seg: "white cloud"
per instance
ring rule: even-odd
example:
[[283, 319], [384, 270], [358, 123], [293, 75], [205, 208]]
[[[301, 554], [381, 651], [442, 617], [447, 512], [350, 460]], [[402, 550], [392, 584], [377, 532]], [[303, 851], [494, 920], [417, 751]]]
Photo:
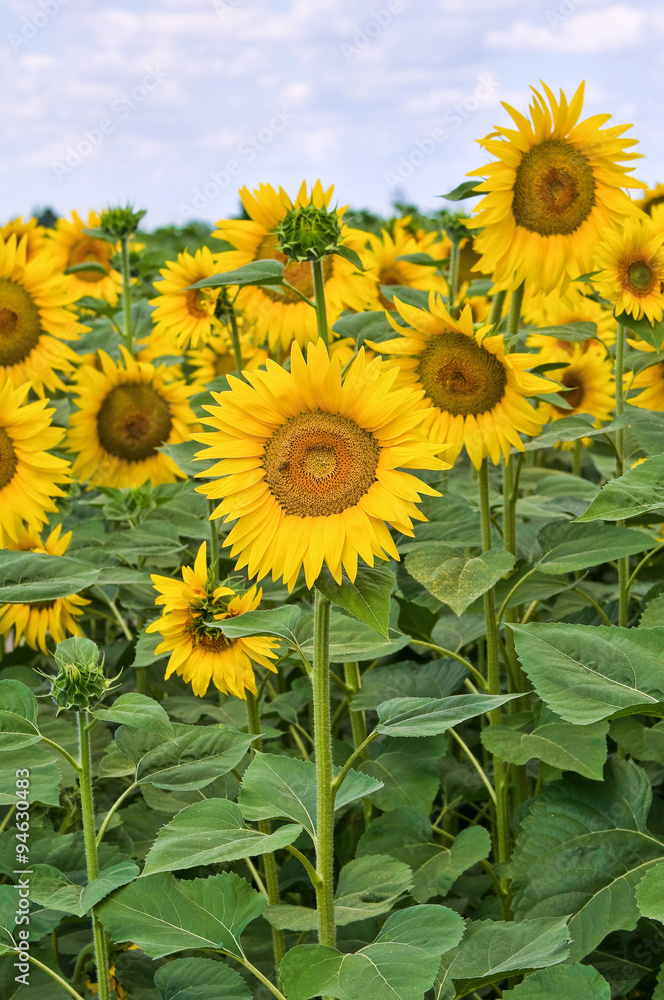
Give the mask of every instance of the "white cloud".
[[507, 29], [490, 30], [485, 33], [485, 43], [489, 48], [508, 49], [522, 51], [538, 50], [579, 54], [608, 52], [634, 48], [643, 42], [646, 29], [650, 21], [649, 15], [643, 10], [621, 5], [591, 10], [579, 10], [566, 16], [559, 13], [559, 9], [568, 10], [562, 4], [558, 5], [554, 2], [537, 25], [521, 20], [514, 21]]

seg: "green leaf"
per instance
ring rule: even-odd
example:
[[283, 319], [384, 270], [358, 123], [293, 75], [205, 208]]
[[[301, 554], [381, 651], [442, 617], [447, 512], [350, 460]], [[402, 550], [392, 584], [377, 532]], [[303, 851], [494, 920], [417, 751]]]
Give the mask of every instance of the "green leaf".
[[536, 565], [540, 572], [548, 574], [558, 574], [578, 571], [650, 549], [657, 544], [652, 535], [637, 529], [601, 524], [584, 524], [555, 521], [543, 527], [538, 536], [538, 544], [543, 554]]
[[358, 253], [349, 246], [338, 245], [333, 252], [336, 255], [341, 257], [350, 263], [360, 272], [365, 272], [366, 270]]
[[358, 348], [367, 340], [380, 341], [394, 338], [394, 330], [386, 318], [385, 311], [367, 311], [343, 316], [332, 325], [332, 330], [341, 338], [351, 337], [355, 342]]
[[95, 718], [113, 723], [122, 724], [136, 728], [153, 730], [167, 738], [172, 738], [174, 731], [167, 714], [160, 704], [153, 699], [141, 694], [133, 692], [119, 696], [110, 709], [99, 709], [91, 713]]
[[628, 425], [631, 432], [640, 447], [649, 457], [660, 456], [664, 453], [664, 414], [636, 407], [627, 406], [626, 411], [628, 418]]
[[462, 182], [450, 192], [440, 196], [446, 200], [451, 201], [458, 201], [473, 197], [479, 196], [483, 193], [476, 189], [481, 182], [476, 180], [472, 180]]
[[263, 611], [251, 611], [220, 622], [210, 621], [207, 625], [212, 628], [217, 628], [227, 637], [231, 639], [257, 635], [282, 638], [297, 648], [298, 642], [294, 632], [301, 614], [301, 609], [293, 605], [287, 605], [280, 608]]
[[373, 710], [386, 701], [401, 697], [443, 697], [451, 694], [461, 686], [467, 674], [466, 668], [456, 661], [449, 659], [440, 659], [423, 663], [408, 661], [370, 670], [362, 676], [362, 686], [359, 692], [352, 697], [351, 711]]
[[646, 605], [640, 617], [639, 624], [641, 628], [650, 628], [664, 626], [664, 594], [660, 594]]
[[655, 761], [664, 766], [664, 722], [659, 722], [649, 728], [632, 716], [615, 719], [611, 722], [610, 733], [612, 739], [628, 753], [639, 761]]
[[132, 862], [121, 862], [106, 869], [94, 880], [86, 885], [79, 885], [73, 882], [63, 873], [51, 865], [35, 865], [30, 880], [30, 894], [32, 900], [54, 910], [59, 910], [82, 917], [87, 913], [112, 891], [134, 880], [140, 873], [138, 866]]
[[493, 550], [474, 557], [467, 557], [442, 543], [432, 542], [409, 553], [406, 559], [406, 568], [410, 574], [437, 598], [450, 606], [458, 617], [477, 599], [514, 567], [515, 558], [511, 553], [500, 550]]
[[283, 284], [283, 264], [277, 260], [267, 259], [249, 263], [235, 270], [214, 275], [197, 282], [188, 287], [184, 291], [202, 288], [214, 288], [231, 285], [238, 286], [254, 285], [259, 286], [269, 285], [276, 286]]
[[[330, 616], [330, 633], [329, 656], [331, 662], [339, 662], [372, 660], [395, 653], [410, 643], [411, 637], [389, 628], [389, 642], [371, 626], [333, 607]], [[305, 655], [312, 659], [314, 654], [313, 637], [313, 615], [309, 614], [302, 617], [297, 633]]]
[[252, 1000], [252, 995], [245, 981], [239, 973], [222, 962], [205, 958], [184, 958], [171, 961], [158, 968], [154, 976], [154, 983], [162, 1000]]
[[637, 885], [635, 893], [638, 906], [642, 916], [664, 922], [664, 864], [657, 864], [649, 869]]
[[389, 568], [381, 566], [372, 567], [361, 565], [358, 569], [355, 581], [351, 582], [347, 577], [343, 576], [341, 585], [337, 584], [329, 570], [324, 568], [316, 581], [316, 589], [334, 604], [342, 608], [389, 639], [390, 596], [396, 584], [396, 577]]
[[[29, 801], [57, 807], [60, 805], [60, 789], [62, 782], [62, 775], [57, 761], [51, 753], [41, 747], [34, 745], [22, 748], [20, 759], [20, 766], [30, 771]], [[16, 783], [17, 756], [15, 750], [6, 750], [0, 753], [0, 805], [14, 805], [18, 801]]]
[[[448, 974], [456, 983], [461, 997], [470, 990], [505, 977], [507, 973], [551, 966], [565, 961], [569, 954], [570, 934], [565, 918], [538, 917], [517, 921], [474, 920], [467, 928], [462, 941], [450, 966]], [[459, 980], [463, 985], [463, 989], [459, 990]]]
[[302, 826], [292, 824], [286, 825], [269, 835], [251, 829], [244, 824], [240, 808], [236, 803], [223, 799], [214, 798], [195, 803], [184, 808], [167, 824], [159, 831], [156, 841], [148, 853], [142, 877], [165, 871], [174, 871], [202, 865], [216, 864], [255, 856], [280, 849], [294, 842], [302, 831]]
[[653, 324], [644, 316], [641, 320], [636, 320], [627, 314], [623, 314], [619, 318], [632, 333], [645, 340], [657, 351], [661, 350], [664, 343], [664, 322], [660, 322]]
[[105, 277], [110, 273], [107, 268], [99, 262], [90, 260], [68, 266], [64, 271], [64, 274], [77, 274], [81, 272], [92, 272]]
[[142, 757], [137, 768], [137, 780], [141, 783], [149, 782], [159, 788], [179, 790], [191, 790], [203, 788], [216, 778], [227, 773], [241, 761], [255, 736], [228, 729], [224, 730], [194, 726], [178, 728], [175, 739], [160, 744]]
[[576, 414], [553, 421], [546, 426], [539, 435], [528, 442], [525, 446], [526, 451], [552, 447], [557, 443], [562, 441], [567, 442], [574, 441], [587, 437], [596, 437], [607, 433], [607, 428], [595, 428], [595, 417], [588, 414]]
[[[243, 816], [250, 821], [280, 817], [290, 819], [304, 827], [315, 841], [316, 837], [316, 770], [313, 762], [277, 755], [256, 752], [244, 775], [242, 787], [238, 800]], [[339, 809], [371, 793], [380, 787], [380, 783], [351, 769], [338, 792], [334, 808]]]
[[398, 255], [395, 259], [397, 261], [402, 261], [420, 266], [432, 266], [436, 267], [444, 263], [443, 261], [434, 259], [430, 254], [422, 252]]
[[379, 733], [392, 736], [409, 737], [435, 736], [446, 732], [449, 728], [469, 719], [487, 713], [520, 695], [477, 695], [469, 694], [439, 699], [427, 698], [396, 698], [378, 705], [379, 724], [376, 728]]
[[664, 629], [630, 629], [613, 626], [591, 626], [549, 623], [531, 623], [512, 627], [517, 654], [536, 691], [549, 708], [563, 719], [577, 725], [585, 725], [607, 719], [620, 712], [639, 712], [662, 716], [664, 705]]
[[100, 573], [99, 569], [73, 558], [42, 553], [15, 551], [4, 551], [0, 565], [0, 603], [30, 603], [55, 600], [75, 594], [94, 584]]
[[[388, 740], [381, 744], [375, 743], [368, 749], [372, 759], [362, 762], [361, 769], [363, 774], [370, 775], [383, 785], [371, 795], [371, 801], [380, 809], [387, 812], [396, 808], [405, 806], [425, 812], [430, 811], [439, 788], [439, 775], [437, 761], [446, 752], [446, 745], [440, 736], [416, 741]], [[425, 753], [407, 752], [417, 743], [417, 749], [424, 749]]]
[[601, 782], [607, 754], [606, 736], [608, 731], [608, 722], [602, 721], [582, 727], [565, 722], [545, 707], [538, 722], [531, 733], [524, 733], [506, 725], [492, 725], [482, 731], [482, 743], [489, 752], [505, 762], [523, 766], [533, 757], [561, 770], [572, 770], [588, 778]]
[[391, 915], [384, 924], [375, 941], [353, 954], [345, 955], [333, 948], [317, 945], [303, 945], [291, 949], [282, 962], [280, 970], [288, 1000], [307, 1000], [318, 995], [331, 996], [345, 1000], [421, 1000], [423, 993], [432, 986], [441, 954], [457, 945], [463, 931], [463, 921], [459, 915], [443, 906], [424, 906], [406, 908]]
[[[597, 324], [586, 321], [576, 321], [568, 324], [534, 328], [528, 331], [534, 333], [555, 338], [559, 340], [571, 342], [580, 342], [597, 337]], [[560, 363], [556, 367], [561, 368]]]
[[508, 991], [503, 991], [503, 997], [507, 1000], [580, 1000], [611, 1000], [611, 990], [609, 984], [592, 966], [578, 964], [570, 966], [558, 966], [538, 971], [530, 975], [520, 984]]
[[240, 935], [248, 923], [260, 915], [265, 907], [265, 899], [236, 874], [224, 872], [205, 879], [178, 881], [171, 875], [162, 872], [136, 881], [104, 900], [95, 911], [106, 929], [116, 943], [133, 942], [154, 959], [183, 950], [204, 948], [221, 949], [241, 958]]
[[579, 517], [578, 521], [613, 520], [621, 520], [664, 507], [664, 454], [651, 458], [629, 470], [622, 476], [606, 484], [586, 511]]
[[0, 680], [0, 747], [0, 751], [18, 750], [40, 741], [41, 737], [37, 728], [37, 702], [31, 690], [24, 684], [17, 680]]
[[572, 940], [570, 959], [577, 962], [590, 953], [612, 931], [634, 929], [640, 915], [633, 891], [648, 868], [664, 858], [664, 844], [647, 830], [646, 820], [653, 798], [648, 776], [633, 762], [610, 758], [605, 770], [605, 782], [599, 783], [575, 776], [551, 784], [533, 800], [529, 814], [523, 821], [512, 858], [514, 913], [519, 927], [524, 918], [567, 916]]

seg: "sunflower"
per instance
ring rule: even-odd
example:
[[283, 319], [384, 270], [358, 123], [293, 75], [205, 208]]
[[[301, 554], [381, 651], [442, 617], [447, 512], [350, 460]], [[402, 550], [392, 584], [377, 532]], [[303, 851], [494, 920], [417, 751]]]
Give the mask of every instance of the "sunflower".
[[656, 411], [664, 411], [664, 363], [660, 362], [646, 368], [634, 375], [627, 373], [625, 377], [625, 388], [630, 390], [639, 389], [644, 390], [638, 395], [629, 399], [629, 405]]
[[386, 364], [397, 371], [397, 386], [421, 389], [428, 405], [425, 429], [431, 438], [452, 444], [451, 458], [456, 459], [464, 446], [474, 466], [478, 468], [488, 454], [496, 465], [503, 454], [508, 461], [511, 446], [525, 450], [518, 433], [533, 435], [540, 433], [543, 420], [524, 397], [555, 389], [549, 381], [524, 371], [534, 362], [533, 354], [505, 354], [503, 335], [489, 336], [489, 325], [474, 332], [470, 305], [465, 306], [457, 321], [452, 318], [433, 292], [429, 299], [429, 311], [412, 307], [394, 298], [398, 311], [412, 329], [405, 329], [389, 319], [400, 337], [370, 346], [388, 356]]
[[11, 380], [0, 372], [0, 536], [5, 538], [4, 544], [16, 540], [23, 529], [22, 521], [26, 522], [29, 528], [39, 531], [47, 519], [47, 513], [57, 510], [52, 498], [65, 496], [58, 484], [70, 482], [68, 462], [49, 453], [48, 449], [54, 448], [60, 443], [65, 430], [51, 425], [50, 417], [56, 411], [47, 408], [47, 401], [42, 399], [28, 404], [24, 402], [29, 390], [29, 383], [15, 388]]
[[[83, 608], [91, 602], [75, 593], [64, 598], [27, 604], [6, 604], [0, 608], [0, 635], [5, 635], [14, 627], [16, 646], [23, 636], [27, 645], [33, 649], [39, 649], [47, 655], [46, 639], [47, 633], [56, 645], [70, 635], [82, 635], [77, 620], [83, 613]], [[61, 537], [61, 523], [48, 536], [44, 543], [38, 533], [25, 529], [8, 548], [12, 550], [46, 553], [51, 555], [62, 556], [68, 548], [72, 535], [71, 530]]]
[[29, 381], [38, 395], [43, 397], [45, 388], [49, 392], [66, 388], [58, 373], [72, 374], [78, 363], [78, 356], [63, 340], [78, 338], [87, 328], [81, 325], [68, 306], [75, 300], [66, 278], [55, 270], [48, 252], [39, 253], [27, 262], [28, 237], [24, 235], [18, 243], [16, 235], [12, 233], [6, 241], [0, 240], [0, 370], [10, 377], [17, 387]]
[[612, 373], [612, 359], [600, 348], [587, 347], [588, 341], [581, 343], [569, 344], [556, 359], [551, 351], [546, 352], [546, 362], [562, 361], [562, 368], [546, 371], [549, 377], [565, 386], [570, 391], [564, 392], [564, 399], [573, 409], [566, 409], [547, 402], [540, 404], [540, 411], [546, 420], [556, 420], [562, 417], [585, 413], [595, 417], [595, 426], [599, 427], [605, 421], [610, 419], [615, 405], [614, 384]]
[[224, 620], [257, 609], [263, 592], [255, 586], [241, 595], [228, 586], [217, 586], [208, 570], [206, 558], [206, 543], [202, 542], [193, 567], [182, 567], [182, 582], [158, 575], [151, 575], [154, 586], [159, 593], [156, 603], [164, 605], [162, 616], [147, 627], [146, 632], [159, 632], [164, 638], [154, 653], [172, 652], [166, 670], [166, 680], [174, 671], [191, 685], [195, 695], [204, 696], [211, 680], [219, 691], [245, 699], [247, 689], [255, 695], [257, 691], [251, 660], [273, 671], [277, 670], [270, 660], [276, 658], [277, 639], [258, 636], [227, 640], [217, 628], [209, 626], [208, 622]]
[[[205, 386], [215, 378], [237, 372], [237, 367], [230, 334], [224, 327], [220, 326], [217, 333], [209, 336], [204, 345], [187, 352], [187, 358], [193, 369], [192, 382], [199, 387]], [[240, 332], [240, 341], [243, 365], [247, 370], [252, 371], [264, 363], [268, 355], [267, 350], [252, 346], [251, 332]], [[240, 331], [242, 331], [242, 317], [238, 322]]]
[[[235, 248], [218, 255], [219, 271], [224, 272], [234, 270], [251, 262], [266, 259], [280, 260], [284, 265], [284, 278], [295, 288], [310, 299], [314, 297], [311, 263], [291, 261], [278, 249], [277, 229], [293, 204], [282, 187], [277, 193], [271, 185], [262, 184], [252, 195], [246, 187], [239, 192], [249, 220], [221, 220], [213, 236], [228, 242]], [[271, 350], [280, 347], [286, 351], [294, 339], [301, 345], [317, 340], [317, 324], [315, 310], [294, 291], [284, 287], [283, 293], [266, 288], [248, 286], [240, 290], [237, 300], [238, 307], [256, 320], [255, 343], [258, 347], [267, 340]], [[337, 255], [324, 257], [323, 268], [328, 319], [330, 328], [345, 307], [358, 311], [371, 307], [374, 283], [365, 275], [358, 273], [354, 265]], [[328, 207], [333, 193], [332, 187], [325, 191], [318, 180], [309, 196], [304, 181], [295, 200], [295, 206], [305, 206], [311, 201], [317, 208]], [[367, 234], [349, 230], [342, 224], [341, 243], [361, 253]], [[339, 208], [336, 212], [341, 223], [344, 210]]]
[[132, 487], [139, 486], [149, 480], [153, 485], [175, 482], [182, 475], [174, 461], [157, 450], [161, 445], [178, 443], [188, 439], [190, 426], [196, 420], [186, 400], [194, 390], [182, 381], [168, 381], [168, 372], [163, 367], [137, 361], [121, 346], [123, 361], [117, 364], [103, 351], [99, 351], [100, 371], [92, 365], [81, 366], [76, 385], [78, 411], [71, 416], [66, 445], [68, 451], [76, 454], [73, 470], [80, 480], [88, 480], [90, 486]]
[[652, 216], [655, 208], [661, 206], [664, 202], [664, 184], [659, 183], [652, 189], [647, 189], [644, 193], [643, 198], [636, 201], [636, 205], [645, 213]]
[[355, 580], [358, 555], [371, 566], [375, 558], [399, 557], [387, 525], [412, 536], [412, 519], [426, 520], [416, 506], [421, 494], [440, 495], [434, 489], [399, 468], [445, 469], [450, 467], [435, 456], [443, 445], [429, 442], [418, 428], [427, 414], [420, 402], [423, 394], [410, 388], [395, 390], [395, 373], [382, 371], [380, 358], [368, 363], [362, 348], [342, 379], [341, 363], [320, 342], [309, 346], [306, 362], [298, 345], [292, 347], [290, 372], [268, 359], [267, 371], [245, 372], [248, 384], [230, 376], [231, 390], [213, 396], [219, 405], [207, 408], [213, 417], [203, 421], [214, 429], [196, 438], [209, 447], [197, 457], [220, 460], [207, 472], [198, 475], [223, 477], [197, 488], [220, 503], [212, 516], [237, 521], [224, 542], [251, 576], [264, 577], [270, 570], [274, 579], [282, 577], [291, 591], [303, 565], [307, 586], [311, 587], [325, 562], [339, 584], [344, 567], [350, 580]]
[[18, 243], [23, 236], [27, 236], [27, 245], [26, 258], [29, 262], [36, 255], [47, 248], [46, 229], [37, 223], [37, 219], [33, 217], [24, 222], [20, 216], [0, 227], [0, 239], [7, 241], [12, 234], [16, 235]]
[[638, 320], [644, 316], [652, 323], [660, 321], [664, 312], [664, 233], [655, 233], [649, 220], [644, 217], [627, 220], [621, 230], [607, 231], [603, 234], [603, 240], [597, 248], [594, 260], [594, 268], [600, 272], [592, 279], [600, 294], [614, 303], [617, 315], [624, 313]]
[[568, 361], [575, 352], [577, 342], [582, 350], [609, 348], [615, 343], [617, 324], [612, 310], [590, 298], [571, 284], [565, 295], [560, 297], [554, 295], [546, 296], [539, 292], [534, 294], [526, 293], [523, 300], [522, 315], [525, 324], [539, 327], [562, 326], [582, 322], [596, 324], [598, 335], [579, 342], [568, 341], [534, 331], [527, 336], [526, 345], [539, 351], [540, 362], [563, 360], [567, 354]]
[[440, 260], [449, 254], [449, 240], [445, 245], [439, 241], [438, 232], [426, 233], [420, 231], [415, 235], [410, 228], [411, 216], [395, 220], [391, 233], [384, 229], [380, 236], [370, 233], [366, 234], [367, 248], [363, 253], [363, 262], [369, 274], [376, 283], [374, 308], [394, 309], [393, 305], [383, 294], [380, 286], [406, 286], [430, 291], [435, 290], [447, 294], [447, 282], [432, 266], [417, 264], [398, 259], [403, 256], [422, 252]]
[[543, 83], [550, 108], [538, 90], [531, 108], [532, 123], [511, 106], [503, 104], [518, 128], [500, 128], [480, 142], [482, 146], [499, 160], [471, 171], [470, 176], [488, 176], [476, 189], [488, 194], [476, 207], [477, 216], [468, 222], [469, 227], [483, 229], [475, 244], [481, 258], [474, 268], [493, 275], [496, 288], [514, 289], [524, 282], [548, 293], [560, 285], [563, 293], [568, 281], [592, 270], [592, 256], [603, 229], [640, 211], [621, 188], [645, 186], [626, 175], [634, 168], [618, 166], [617, 160], [631, 160], [641, 155], [624, 151], [637, 141], [619, 138], [628, 126], [599, 129], [611, 116], [601, 114], [578, 123], [583, 101], [583, 83], [569, 104], [561, 90], [559, 102]]
[[185, 290], [189, 286], [221, 271], [217, 256], [213, 256], [208, 247], [202, 247], [193, 256], [186, 252], [178, 254], [177, 262], [168, 261], [165, 268], [161, 270], [162, 280], [153, 283], [160, 295], [149, 302], [156, 307], [153, 316], [155, 334], [168, 336], [180, 351], [190, 347], [195, 348], [208, 340], [211, 334], [219, 330], [219, 321], [215, 316], [215, 309], [220, 292], [220, 288]]
[[83, 221], [76, 211], [72, 211], [72, 221], [62, 218], [57, 221], [55, 229], [48, 232], [51, 255], [62, 272], [75, 265], [89, 262], [99, 265], [103, 268], [103, 272], [97, 269], [83, 270], [68, 276], [76, 299], [86, 296], [90, 296], [107, 301], [112, 305], [116, 305], [122, 286], [122, 278], [120, 273], [111, 266], [111, 259], [116, 252], [116, 247], [113, 243], [87, 235], [83, 230], [100, 228], [100, 217], [94, 210], [89, 213], [87, 223]]

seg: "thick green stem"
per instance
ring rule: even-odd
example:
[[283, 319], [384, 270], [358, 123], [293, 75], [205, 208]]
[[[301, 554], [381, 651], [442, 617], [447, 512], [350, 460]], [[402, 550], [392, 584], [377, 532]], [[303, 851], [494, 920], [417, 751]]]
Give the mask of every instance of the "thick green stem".
[[314, 653], [313, 686], [314, 734], [317, 792], [316, 872], [321, 884], [316, 888], [318, 920], [319, 944], [334, 947], [336, 941], [333, 895], [334, 839], [334, 803], [330, 703], [329, 646], [330, 602], [316, 589], [314, 613]]
[[77, 1000], [84, 1000], [80, 993], [71, 986], [67, 981], [46, 965], [37, 959], [33, 955], [29, 955], [29, 961], [45, 972], [73, 997]]
[[[79, 778], [83, 832], [88, 882], [95, 880], [99, 875], [99, 868], [95, 827], [92, 776], [92, 765], [90, 735], [90, 728], [93, 721], [88, 710], [79, 710], [78, 717], [79, 751]], [[109, 1000], [110, 992], [108, 955], [106, 935], [93, 909], [91, 910], [98, 986], [98, 995], [101, 1000]]]
[[237, 374], [241, 375], [243, 364], [241, 345], [235, 310], [231, 303], [228, 314], [230, 322], [231, 338], [235, 357]]
[[[280, 902], [277, 865], [274, 853], [270, 852], [263, 855], [263, 869], [268, 899], [270, 905], [278, 906]], [[259, 706], [259, 699], [251, 692], [247, 690], [246, 695], [248, 731], [253, 734], [260, 734], [261, 730]], [[272, 926], [272, 934], [273, 952], [276, 971], [278, 976], [281, 962], [286, 952], [284, 932]], [[260, 820], [258, 824], [260, 832], [268, 835], [272, 834], [271, 820]], [[252, 751], [262, 751], [262, 739], [253, 741]]]
[[460, 243], [453, 239], [451, 250], [448, 274], [449, 298], [448, 304], [450, 312], [455, 308], [458, 286], [459, 265], [460, 255]]
[[[518, 333], [521, 310], [525, 289], [525, 283], [522, 283], [519, 287], [512, 292], [508, 317], [506, 334], [507, 338], [514, 338]], [[508, 350], [512, 347], [509, 344]]]
[[[624, 325], [619, 323], [616, 337], [615, 374], [616, 418], [619, 419], [624, 414], [624, 391], [623, 387], [624, 369], [624, 359], [626, 332]], [[628, 622], [629, 586], [630, 569], [629, 557], [625, 556], [618, 559], [619, 583], [619, 626], [627, 627]], [[619, 427], [616, 432], [616, 477], [622, 476], [625, 471], [625, 436], [623, 427]], [[625, 523], [623, 519], [616, 523], [622, 527]]]
[[122, 286], [123, 328], [123, 337], [128, 351], [133, 354], [133, 336], [131, 318], [131, 281], [129, 259], [129, 238], [126, 236], [121, 239], [120, 262], [121, 260]]
[[501, 319], [507, 291], [503, 290], [495, 293], [492, 300], [490, 316], [489, 317], [489, 324], [492, 326], [496, 325]]
[[[363, 743], [367, 736], [366, 717], [364, 712], [357, 712], [352, 710], [352, 698], [361, 688], [361, 676], [358, 663], [355, 661], [344, 663], [344, 680], [352, 692], [350, 696], [350, 717], [354, 748], [356, 749]], [[366, 796], [362, 802], [365, 828], [370, 824], [372, 816], [372, 805]]]
[[218, 545], [218, 540], [216, 520], [212, 518], [216, 506], [214, 501], [208, 499], [208, 510], [210, 529], [210, 540], [211, 554], [210, 569], [215, 579], [217, 579], [219, 558]]
[[329, 339], [327, 315], [325, 299], [323, 265], [321, 260], [316, 260], [311, 262], [313, 277], [315, 302], [318, 331], [319, 336], [323, 341], [326, 347], [329, 347]]

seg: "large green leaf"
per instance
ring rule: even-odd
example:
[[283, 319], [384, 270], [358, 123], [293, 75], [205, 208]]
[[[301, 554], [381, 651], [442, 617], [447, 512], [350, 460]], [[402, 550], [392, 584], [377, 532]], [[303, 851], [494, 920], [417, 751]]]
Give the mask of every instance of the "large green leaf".
[[593, 525], [555, 521], [543, 528], [538, 535], [538, 543], [543, 554], [536, 565], [541, 573], [559, 574], [578, 571], [652, 548], [657, 544], [653, 536], [641, 530], [602, 524]]
[[655, 761], [664, 766], [664, 721], [648, 727], [632, 716], [615, 719], [611, 723], [610, 732], [611, 738], [631, 756], [640, 761]]
[[652, 792], [646, 773], [633, 763], [611, 758], [605, 770], [605, 782], [599, 783], [575, 776], [548, 786], [534, 801], [521, 829], [512, 858], [515, 919], [570, 916], [568, 921], [572, 938], [571, 959], [576, 962], [586, 956], [612, 931], [634, 929], [640, 915], [634, 893], [635, 887], [649, 867], [664, 859], [664, 843], [647, 831], [646, 822], [652, 799]]
[[465, 667], [457, 661], [449, 659], [440, 659], [421, 663], [406, 661], [370, 670], [362, 676], [362, 686], [359, 692], [352, 697], [351, 711], [363, 711], [371, 709], [377, 709], [378, 705], [395, 698], [408, 697], [444, 697], [453, 693], [461, 686], [468, 673]]
[[121, 862], [106, 869], [93, 881], [85, 885], [76, 884], [55, 867], [48, 865], [35, 865], [30, 880], [30, 894], [32, 900], [54, 910], [59, 910], [81, 917], [87, 913], [112, 891], [134, 880], [139, 874], [139, 867], [132, 862]]
[[[333, 607], [330, 616], [330, 636], [329, 655], [332, 662], [372, 660], [395, 653], [410, 643], [411, 637], [400, 633], [390, 627], [387, 640], [371, 626]], [[312, 628], [313, 624], [313, 615], [304, 616], [297, 633], [301, 638], [301, 645], [306, 655], [312, 659], [314, 653]]]
[[578, 520], [582, 521], [607, 520], [621, 520], [664, 507], [664, 454], [651, 458], [629, 470], [622, 476], [606, 484], [586, 511]]
[[267, 259], [266, 260], [254, 261], [239, 268], [228, 272], [217, 274], [199, 281], [185, 289], [214, 288], [233, 285], [241, 286], [252, 285], [262, 286], [266, 285], [275, 286], [282, 284], [283, 280], [283, 264], [277, 260]]
[[31, 690], [24, 684], [15, 680], [0, 680], [0, 751], [18, 750], [40, 741], [41, 737], [37, 728], [37, 702]]
[[154, 983], [159, 992], [161, 1000], [251, 1000], [252, 995], [245, 981], [238, 972], [230, 968], [223, 962], [205, 958], [184, 958], [170, 961], [158, 968], [154, 976]]
[[316, 581], [316, 588], [333, 603], [347, 611], [376, 630], [389, 640], [390, 597], [396, 583], [396, 577], [389, 568], [382, 566], [371, 566], [359, 565], [355, 580], [352, 582], [344, 575], [341, 584], [337, 584], [328, 569], [323, 569]]
[[500, 579], [513, 568], [515, 559], [512, 554], [501, 549], [492, 550], [473, 557], [467, 557], [440, 542], [431, 542], [410, 552], [406, 559], [406, 567], [409, 573], [439, 600], [449, 605], [458, 617], [479, 597], [487, 591]]
[[280, 970], [288, 1000], [308, 1000], [319, 995], [335, 997], [342, 1000], [419, 1000], [432, 985], [441, 955], [456, 945], [463, 932], [463, 919], [453, 911], [441, 906], [413, 906], [391, 915], [384, 924], [375, 941], [353, 954], [345, 955], [333, 948], [316, 945], [297, 946], [288, 952], [281, 965]]
[[[228, 729], [223, 730], [199, 726], [177, 726], [175, 738], [161, 743], [142, 757], [137, 767], [137, 780], [141, 783], [148, 782], [164, 789], [191, 790], [203, 788], [217, 777], [227, 773], [241, 761], [255, 736]], [[126, 737], [120, 749], [127, 744]]]
[[556, 339], [571, 342], [582, 342], [597, 336], [597, 324], [587, 321], [578, 321], [565, 324], [541, 327], [539, 326], [532, 331], [538, 335], [542, 335], [552, 337]]
[[641, 914], [645, 917], [656, 919], [664, 924], [664, 864], [657, 864], [647, 871], [636, 887], [636, 900]]
[[428, 698], [397, 698], [384, 702], [378, 706], [379, 723], [376, 728], [379, 733], [396, 737], [425, 737], [443, 734], [450, 728], [464, 721], [487, 713], [519, 695], [470, 695], [452, 696], [440, 699]]
[[490, 753], [509, 763], [520, 765], [526, 764], [533, 757], [561, 770], [571, 770], [591, 779], [601, 781], [607, 754], [607, 742], [608, 722], [601, 721], [583, 727], [566, 722], [544, 707], [532, 732], [526, 733], [504, 724], [490, 726], [482, 731], [482, 743]]
[[258, 635], [282, 638], [296, 647], [298, 643], [295, 635], [295, 630], [301, 614], [301, 609], [293, 605], [288, 605], [283, 607], [265, 611], [251, 611], [220, 622], [209, 622], [209, 627], [217, 628], [227, 637], [231, 639]]
[[507, 1000], [581, 1000], [611, 1000], [611, 990], [609, 984], [592, 966], [579, 964], [569, 966], [558, 966], [538, 971], [530, 975], [521, 983], [511, 990], [504, 991], [502, 995]]
[[162, 873], [138, 880], [114, 893], [100, 904], [96, 912], [114, 941], [120, 943], [130, 941], [136, 944], [152, 958], [158, 958], [184, 950], [204, 948], [221, 949], [235, 956], [243, 956], [239, 938], [246, 925], [261, 914], [265, 906], [265, 899], [236, 874], [224, 872], [205, 879], [178, 881], [171, 875]]
[[[304, 827], [315, 841], [316, 833], [316, 771], [314, 762], [283, 756], [257, 752], [244, 775], [242, 787], [238, 802], [245, 819], [252, 821], [278, 817], [288, 818]], [[350, 770], [337, 795], [335, 805], [338, 809], [369, 794], [381, 787], [380, 783], [366, 775]]]
[[629, 421], [629, 429], [640, 446], [649, 457], [657, 456], [664, 454], [664, 414], [650, 410], [627, 406], [626, 410]]
[[[29, 802], [58, 807], [60, 803], [60, 790], [62, 782], [62, 775], [58, 762], [52, 753], [39, 746], [34, 745], [21, 748], [20, 761], [21, 767], [29, 771]], [[16, 752], [12, 750], [0, 751], [0, 805], [14, 805], [18, 800], [16, 782], [16, 772], [19, 761]]]
[[153, 699], [135, 692], [131, 692], [118, 697], [110, 709], [99, 709], [92, 713], [95, 718], [110, 722], [143, 729], [153, 729], [167, 738], [173, 737], [174, 730], [167, 714], [160, 704]]
[[244, 825], [241, 810], [236, 803], [223, 799], [214, 798], [192, 804], [183, 809], [166, 825], [161, 829], [154, 844], [148, 853], [142, 876], [148, 876], [158, 872], [179, 870], [196, 866], [227, 862], [257, 855], [283, 848], [294, 842], [302, 830], [301, 825], [287, 824], [269, 836]]
[[94, 584], [100, 573], [99, 569], [73, 558], [42, 553], [4, 550], [0, 563], [0, 603], [28, 603], [54, 600], [75, 594]]
[[649, 319], [645, 316], [638, 320], [628, 315], [624, 314], [619, 317], [632, 333], [648, 342], [656, 351], [660, 351], [664, 342], [664, 322], [660, 321], [653, 324]]
[[554, 712], [566, 721], [579, 725], [585, 725], [609, 718], [620, 712], [639, 712], [661, 716], [664, 712], [664, 629], [630, 629], [613, 626], [591, 626], [551, 623], [532, 623], [522, 626], [512, 626], [517, 654], [537, 693]]

